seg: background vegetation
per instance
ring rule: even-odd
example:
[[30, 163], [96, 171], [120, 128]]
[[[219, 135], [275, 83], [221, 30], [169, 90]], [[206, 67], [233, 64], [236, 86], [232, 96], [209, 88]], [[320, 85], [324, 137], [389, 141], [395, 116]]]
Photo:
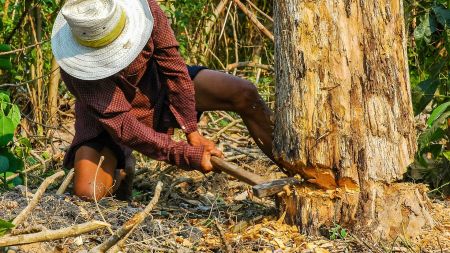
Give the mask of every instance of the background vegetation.
[[[73, 121], [73, 98], [60, 83], [57, 66], [51, 55], [50, 38], [52, 23], [61, 5], [59, 0], [0, 0], [2, 7], [0, 14], [0, 172], [4, 174], [1, 183], [5, 188], [10, 182], [6, 182], [7, 174], [35, 166], [43, 161], [51, 160], [50, 166], [60, 167], [60, 160], [54, 158], [64, 150], [53, 145], [55, 139], [54, 132], [61, 129], [65, 122]], [[272, 1], [264, 0], [245, 1], [205, 0], [166, 0], [158, 1], [171, 20], [180, 44], [180, 50], [188, 63], [205, 65], [209, 67], [245, 77], [255, 83], [269, 106], [273, 106], [274, 97], [273, 64], [273, 41], [269, 35], [273, 25], [272, 14]], [[449, 142], [450, 130], [449, 126], [450, 104], [449, 94], [450, 74], [450, 0], [425, 0], [417, 1], [409, 0], [404, 2], [408, 34], [408, 51], [414, 110], [418, 120], [418, 150], [415, 162], [409, 167], [408, 178], [429, 183], [435, 193], [442, 195], [450, 195], [450, 146]], [[256, 20], [251, 20], [245, 13], [246, 8], [256, 15]], [[255, 22], [263, 25], [268, 31], [259, 29]], [[14, 183], [23, 183], [16, 176]], [[21, 120], [18, 114], [19, 110], [23, 116]], [[21, 163], [15, 166], [15, 162]]]

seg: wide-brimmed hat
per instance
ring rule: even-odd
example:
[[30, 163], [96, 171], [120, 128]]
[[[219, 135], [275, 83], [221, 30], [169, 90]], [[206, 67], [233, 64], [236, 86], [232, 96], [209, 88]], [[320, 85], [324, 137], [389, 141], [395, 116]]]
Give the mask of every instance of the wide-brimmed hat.
[[62, 8], [55, 21], [52, 33], [52, 50], [56, 60], [62, 69], [72, 76], [84, 80], [97, 80], [112, 76], [128, 66], [139, 54], [148, 42], [152, 32], [154, 21], [147, 0], [68, 0]]

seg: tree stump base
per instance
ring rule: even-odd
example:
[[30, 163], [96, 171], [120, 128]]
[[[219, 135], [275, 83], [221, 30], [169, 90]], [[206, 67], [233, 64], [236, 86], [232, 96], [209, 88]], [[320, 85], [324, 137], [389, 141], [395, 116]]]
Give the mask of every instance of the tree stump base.
[[413, 238], [419, 235], [424, 228], [431, 228], [436, 225], [429, 211], [432, 207], [426, 194], [427, 190], [426, 186], [422, 185], [403, 183], [386, 184], [373, 182], [367, 184], [361, 191], [354, 191], [342, 189], [330, 190], [321, 190], [311, 185], [296, 186], [291, 192], [279, 196], [277, 203], [280, 214], [285, 216], [285, 223], [298, 226], [300, 232], [310, 235], [320, 235], [336, 224], [349, 228], [354, 232], [362, 233], [371, 236], [373, 240], [392, 240], [399, 236], [407, 238]]

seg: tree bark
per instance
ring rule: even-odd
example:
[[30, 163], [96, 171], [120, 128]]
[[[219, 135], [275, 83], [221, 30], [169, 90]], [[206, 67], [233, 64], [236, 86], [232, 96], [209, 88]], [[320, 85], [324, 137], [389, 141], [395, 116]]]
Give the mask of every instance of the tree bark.
[[[322, 225], [330, 226], [335, 222], [358, 228], [371, 228], [381, 236], [388, 235], [403, 223], [415, 224], [414, 216], [423, 218], [420, 224], [425, 225], [427, 214], [422, 211], [414, 189], [418, 189], [421, 197], [424, 189], [411, 185], [390, 186], [391, 184], [402, 179], [407, 167], [411, 163], [416, 146], [406, 50], [406, 42], [402, 0], [360, 1], [349, 0], [341, 1], [324, 0], [320, 1], [288, 0], [274, 2], [275, 21], [276, 93], [276, 110], [274, 138], [274, 154], [294, 173], [299, 173], [310, 182], [329, 190], [341, 187], [332, 193], [309, 186], [302, 186], [292, 195], [281, 200], [279, 208], [287, 213], [286, 220], [300, 226], [304, 232], [317, 233]], [[380, 215], [389, 217], [381, 220]]]

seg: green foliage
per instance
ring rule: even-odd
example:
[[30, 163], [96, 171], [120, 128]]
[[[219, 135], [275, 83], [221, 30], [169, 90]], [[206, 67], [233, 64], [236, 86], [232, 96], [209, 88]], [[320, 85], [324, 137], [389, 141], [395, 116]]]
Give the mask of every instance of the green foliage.
[[193, 25], [202, 22], [206, 18], [210, 17], [211, 13], [212, 12], [206, 11], [207, 5], [209, 1], [205, 0], [199, 0], [195, 1], [187, 0], [179, 0], [175, 1], [169, 1], [160, 4], [161, 8], [166, 14], [172, 22], [171, 26], [174, 30], [175, 34], [180, 45], [180, 51], [182, 55], [187, 56], [189, 45], [187, 33], [194, 34], [197, 27]]
[[415, 161], [409, 168], [408, 175], [413, 179], [428, 183], [433, 188], [438, 189], [443, 194], [450, 194], [450, 188], [447, 184], [450, 180], [450, 163], [448, 158], [449, 150], [449, 129], [447, 120], [450, 116], [450, 96], [449, 92], [450, 84], [450, 17], [449, 0], [425, 0], [423, 1], [410, 1], [406, 3], [407, 18], [409, 30], [412, 32], [408, 50], [413, 104], [415, 115], [424, 114], [430, 114], [427, 121], [427, 128], [418, 136], [418, 151], [415, 157]]
[[0, 219], [0, 236], [2, 236], [12, 229], [12, 228], [16, 227], [11, 222], [3, 220], [4, 219]]
[[329, 236], [330, 240], [343, 239], [344, 239], [347, 237], [348, 233], [348, 231], [340, 225], [335, 223], [333, 227], [329, 229]]
[[450, 187], [448, 183], [450, 182], [450, 160], [449, 141], [450, 135], [449, 122], [448, 122], [450, 115], [450, 103], [446, 102], [434, 109], [427, 122], [428, 128], [419, 135], [418, 142], [418, 150], [415, 161], [410, 167], [409, 171], [409, 175], [412, 179], [425, 181], [430, 184], [433, 188], [438, 189], [441, 194], [446, 195], [450, 195]]
[[[5, 70], [10, 70], [12, 67], [11, 59], [9, 54], [7, 55], [0, 55], [0, 69]], [[11, 51], [11, 47], [8, 45], [4, 44], [0, 44], [0, 52], [6, 52]]]
[[[21, 116], [18, 107], [14, 104], [12, 104], [8, 94], [4, 92], [0, 92], [0, 174], [2, 175], [0, 187], [6, 188], [9, 182], [6, 179], [8, 175], [21, 171], [23, 169], [24, 165], [23, 159], [28, 156], [31, 149], [31, 144], [27, 138], [21, 138], [14, 142], [14, 133], [20, 121]], [[21, 179], [15, 179], [13, 182], [14, 185], [21, 183]]]

